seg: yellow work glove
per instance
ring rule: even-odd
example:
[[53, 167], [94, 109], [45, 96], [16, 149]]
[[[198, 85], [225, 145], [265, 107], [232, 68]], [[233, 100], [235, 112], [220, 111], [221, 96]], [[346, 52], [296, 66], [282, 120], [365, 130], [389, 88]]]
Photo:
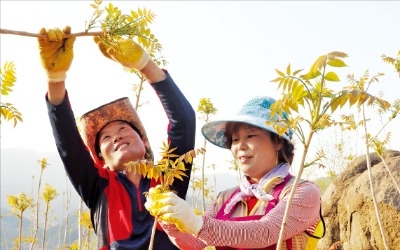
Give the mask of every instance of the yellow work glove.
[[119, 63], [125, 67], [134, 69], [141, 70], [145, 67], [150, 59], [149, 55], [140, 45], [133, 41], [129, 39], [123, 38], [119, 38], [116, 46], [112, 46], [103, 41], [101, 37], [95, 36], [94, 40], [98, 46], [103, 55], [110, 59], [111, 59]]
[[159, 210], [163, 207], [159, 206], [155, 206], [155, 204], [154, 202], [159, 200], [160, 199], [165, 198], [166, 191], [164, 194], [162, 191], [162, 185], [158, 185], [155, 187], [150, 188], [147, 197], [147, 201], [145, 204], [146, 209], [149, 211], [151, 215], [156, 216], [159, 214]]
[[74, 36], [70, 36], [63, 39], [63, 35], [71, 35], [71, 28], [68, 26], [61, 31], [59, 28], [49, 29], [42, 28], [39, 33], [40, 35], [38, 39], [41, 62], [47, 74], [48, 82], [59, 82], [64, 81], [66, 77], [66, 73], [69, 69], [71, 65], [73, 58], [73, 47], [76, 37]]
[[151, 188], [145, 204], [146, 209], [154, 216], [158, 216], [158, 219], [167, 224], [174, 224], [179, 230], [183, 232], [192, 234], [197, 236], [203, 225], [203, 221], [202, 216], [195, 214], [194, 209], [190, 207], [186, 201], [178, 197], [175, 193], [171, 192], [159, 193], [156, 189], [158, 188]]

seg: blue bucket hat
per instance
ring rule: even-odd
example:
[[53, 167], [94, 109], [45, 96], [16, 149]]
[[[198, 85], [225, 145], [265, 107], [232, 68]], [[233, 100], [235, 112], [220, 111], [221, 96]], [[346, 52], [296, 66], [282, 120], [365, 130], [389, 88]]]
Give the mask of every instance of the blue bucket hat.
[[[282, 120], [287, 120], [288, 116], [284, 111], [281, 117], [278, 113], [273, 117], [270, 116], [271, 111], [270, 107], [275, 101], [275, 99], [268, 97], [264, 96], [262, 97], [256, 97], [247, 102], [235, 116], [231, 118], [226, 120], [214, 121], [206, 123], [202, 128], [202, 133], [205, 138], [212, 143], [217, 146], [223, 148], [227, 148], [226, 144], [225, 132], [226, 124], [229, 122], [239, 122], [244, 123], [261, 128], [273, 133], [278, 134], [276, 130], [265, 122], [270, 121], [276, 123]], [[294, 132], [289, 128], [281, 137], [288, 141], [290, 141]]]

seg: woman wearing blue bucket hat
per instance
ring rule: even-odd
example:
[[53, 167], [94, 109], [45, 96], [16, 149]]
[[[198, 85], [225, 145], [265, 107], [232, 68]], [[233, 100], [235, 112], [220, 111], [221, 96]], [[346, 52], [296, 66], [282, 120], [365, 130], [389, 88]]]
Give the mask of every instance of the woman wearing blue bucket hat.
[[[294, 155], [294, 146], [291, 142], [293, 131], [288, 129], [283, 135], [279, 135], [271, 123], [277, 124], [287, 118], [287, 114], [271, 116], [270, 106], [276, 101], [272, 98], [268, 97], [255, 97], [246, 103], [234, 117], [225, 120], [209, 122], [203, 126], [202, 133], [207, 140], [221, 148], [230, 149], [236, 163], [243, 174], [240, 185], [221, 192], [214, 203], [210, 206], [203, 216], [196, 215], [191, 207], [182, 199], [172, 192], [156, 195], [151, 195], [145, 206], [153, 214], [158, 216], [160, 223], [171, 239], [180, 249], [202, 249], [208, 246], [214, 246], [218, 249], [276, 249], [284, 213], [294, 178], [289, 172]], [[313, 235], [316, 228], [320, 221], [320, 192], [318, 187], [312, 182], [301, 180], [296, 190], [287, 221], [282, 249], [314, 249], [316, 242], [312, 247], [309, 235]], [[154, 193], [155, 189], [150, 189], [150, 194]]]

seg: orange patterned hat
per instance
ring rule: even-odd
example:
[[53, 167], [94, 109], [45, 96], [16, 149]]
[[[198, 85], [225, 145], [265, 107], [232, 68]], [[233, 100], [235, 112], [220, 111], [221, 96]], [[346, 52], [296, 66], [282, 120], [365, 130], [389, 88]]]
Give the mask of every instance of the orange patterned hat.
[[99, 164], [100, 160], [96, 152], [96, 143], [97, 135], [105, 125], [113, 121], [117, 121], [118, 120], [127, 122], [137, 130], [146, 147], [146, 153], [145, 158], [148, 160], [153, 161], [153, 155], [145, 129], [136, 111], [133, 107], [128, 97], [124, 97], [103, 105], [84, 114], [81, 117], [77, 122], [80, 133], [83, 140], [90, 152], [95, 162]]

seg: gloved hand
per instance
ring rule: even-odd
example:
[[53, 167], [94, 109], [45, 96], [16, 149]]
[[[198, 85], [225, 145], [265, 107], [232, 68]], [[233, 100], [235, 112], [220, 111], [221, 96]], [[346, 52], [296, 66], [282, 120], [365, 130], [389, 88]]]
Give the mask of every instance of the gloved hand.
[[63, 38], [63, 34], [67, 35], [71, 34], [71, 28], [68, 26], [61, 31], [59, 28], [49, 29], [42, 28], [39, 33], [40, 35], [38, 38], [39, 48], [41, 61], [43, 66], [46, 71], [48, 79], [48, 82], [57, 82], [64, 81], [66, 77], [66, 73], [69, 69], [71, 65], [73, 58], [73, 47], [76, 37], [74, 36], [70, 36], [67, 38]]
[[123, 38], [119, 38], [116, 47], [112, 46], [103, 41], [101, 37], [95, 36], [94, 40], [98, 46], [103, 55], [110, 59], [111, 59], [119, 63], [125, 67], [134, 69], [141, 70], [145, 67], [150, 59], [149, 55], [140, 45], [133, 41], [129, 39]]
[[186, 233], [190, 233], [197, 236], [203, 225], [203, 221], [202, 216], [195, 214], [194, 209], [190, 207], [186, 201], [178, 197], [175, 193], [171, 192], [160, 193], [156, 186], [156, 188], [150, 188], [146, 203], [145, 204], [146, 209], [154, 216], [158, 216], [160, 220], [167, 224], [175, 224], [177, 228], [181, 231]]

